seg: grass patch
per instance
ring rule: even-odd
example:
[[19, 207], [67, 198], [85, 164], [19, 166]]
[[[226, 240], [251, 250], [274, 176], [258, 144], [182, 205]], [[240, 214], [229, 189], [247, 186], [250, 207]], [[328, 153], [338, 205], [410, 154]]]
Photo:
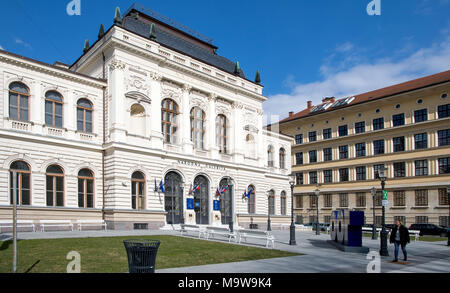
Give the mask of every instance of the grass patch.
[[[18, 241], [18, 272], [37, 273], [65, 273], [69, 261], [65, 258], [70, 251], [78, 251], [81, 256], [81, 273], [122, 273], [128, 271], [128, 261], [123, 241], [134, 237], [106, 237], [104, 238], [25, 240]], [[245, 261], [299, 255], [294, 253], [255, 247], [250, 247], [219, 242], [214, 242], [182, 237], [163, 235], [165, 236], [143, 236], [138, 239], [150, 239], [162, 241], [157, 256], [156, 269], [170, 268], [211, 264]], [[0, 242], [0, 273], [7, 273], [12, 271], [12, 241]]]
[[[447, 241], [447, 237], [433, 236], [419, 236], [417, 239], [417, 241], [434, 242]], [[363, 237], [372, 237], [372, 234], [370, 233], [363, 233]], [[414, 236], [410, 236], [411, 243], [412, 242], [414, 241]], [[379, 239], [379, 235], [378, 238], [376, 239]]]

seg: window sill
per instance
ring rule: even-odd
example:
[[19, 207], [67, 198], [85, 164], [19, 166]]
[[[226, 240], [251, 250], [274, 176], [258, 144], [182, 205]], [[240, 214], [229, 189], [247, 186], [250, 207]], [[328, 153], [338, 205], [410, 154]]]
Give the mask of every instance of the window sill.
[[431, 207], [429, 206], [412, 206], [411, 209], [428, 209]]
[[390, 209], [405, 209], [408, 207], [404, 206], [394, 206], [390, 207]]
[[441, 206], [436, 206], [435, 209], [449, 209], [450, 207], [449, 205], [439, 205]]

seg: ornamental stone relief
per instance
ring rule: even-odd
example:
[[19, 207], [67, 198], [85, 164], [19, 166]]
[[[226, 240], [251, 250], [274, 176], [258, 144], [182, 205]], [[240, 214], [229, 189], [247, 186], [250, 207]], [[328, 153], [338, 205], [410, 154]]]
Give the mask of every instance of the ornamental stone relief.
[[166, 81], [161, 84], [162, 90], [162, 99], [173, 99], [179, 105], [181, 105], [182, 89], [178, 86], [177, 85]]
[[146, 80], [136, 75], [132, 75], [126, 78], [125, 79], [125, 88], [126, 92], [139, 92], [143, 94], [148, 97], [149, 95], [150, 97], [150, 89], [148, 84]]
[[124, 70], [126, 66], [126, 64], [120, 60], [116, 59], [114, 59], [110, 61], [109, 66], [111, 71], [113, 71], [117, 69], [120, 70]]

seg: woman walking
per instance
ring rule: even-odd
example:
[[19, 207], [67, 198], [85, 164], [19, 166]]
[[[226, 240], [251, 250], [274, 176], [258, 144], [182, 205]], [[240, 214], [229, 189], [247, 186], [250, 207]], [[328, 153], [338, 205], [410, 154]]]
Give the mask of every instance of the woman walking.
[[404, 261], [407, 261], [407, 256], [406, 245], [410, 242], [410, 238], [408, 229], [404, 226], [400, 220], [396, 220], [396, 226], [392, 229], [390, 237], [390, 243], [394, 243], [395, 249], [395, 254], [394, 252], [395, 257], [393, 261], [394, 262], [398, 262], [399, 246], [401, 246], [404, 258]]

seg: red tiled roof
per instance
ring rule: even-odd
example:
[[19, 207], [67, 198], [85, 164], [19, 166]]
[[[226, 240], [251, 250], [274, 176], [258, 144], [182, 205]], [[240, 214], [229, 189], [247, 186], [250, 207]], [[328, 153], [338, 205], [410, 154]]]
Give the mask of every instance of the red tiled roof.
[[344, 106], [332, 108], [331, 107], [323, 111], [315, 113], [311, 113], [311, 110], [315, 108], [313, 107], [305, 109], [282, 120], [279, 122], [282, 123], [288, 122], [290, 121], [303, 118], [317, 114], [327, 112], [352, 106], [358, 104], [366, 102], [372, 100], [380, 99], [406, 92], [442, 83], [450, 81], [450, 70], [428, 76], [413, 80], [398, 84], [368, 92], [354, 96], [355, 98], [352, 102]]

